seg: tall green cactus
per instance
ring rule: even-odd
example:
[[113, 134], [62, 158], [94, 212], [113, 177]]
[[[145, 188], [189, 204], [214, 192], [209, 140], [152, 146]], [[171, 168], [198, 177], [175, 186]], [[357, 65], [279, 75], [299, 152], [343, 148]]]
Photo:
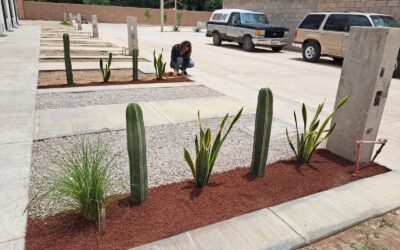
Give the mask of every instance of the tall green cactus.
[[65, 66], [66, 70], [67, 82], [68, 85], [72, 85], [73, 83], [73, 79], [72, 66], [70, 54], [70, 44], [69, 35], [66, 33], [63, 34], [64, 53]]
[[132, 54], [132, 60], [133, 68], [132, 66], [133, 74], [133, 81], [138, 80], [139, 76], [137, 75], [139, 75], [138, 62], [139, 50], [137, 49], [133, 49]]
[[127, 143], [130, 166], [130, 176], [131, 196], [134, 203], [143, 203], [147, 199], [148, 187], [147, 167], [146, 152], [146, 147], [145, 130], [142, 111], [138, 104], [133, 103], [128, 105], [126, 112], [127, 139]]
[[262, 88], [259, 92], [257, 109], [255, 127], [254, 136], [253, 151], [251, 169], [251, 173], [256, 176], [264, 176], [265, 170], [268, 154], [270, 138], [272, 124], [273, 114], [273, 96], [271, 90], [268, 88]]
[[100, 69], [103, 77], [103, 81], [106, 82], [108, 82], [111, 75], [111, 68], [112, 58], [112, 54], [110, 51], [109, 55], [108, 62], [105, 66], [105, 70], [103, 64], [103, 59], [100, 59]]

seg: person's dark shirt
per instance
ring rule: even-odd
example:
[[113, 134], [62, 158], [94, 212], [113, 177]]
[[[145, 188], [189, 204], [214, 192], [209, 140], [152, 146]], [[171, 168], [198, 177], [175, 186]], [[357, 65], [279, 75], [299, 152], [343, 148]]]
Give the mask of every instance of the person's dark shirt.
[[186, 69], [188, 66], [190, 61], [190, 57], [185, 54], [182, 54], [181, 51], [181, 45], [179, 44], [177, 44], [172, 47], [171, 56], [171, 60], [170, 64], [171, 68], [177, 68], [176, 62], [178, 57], [182, 57], [183, 58], [183, 62], [181, 66], [182, 69]]

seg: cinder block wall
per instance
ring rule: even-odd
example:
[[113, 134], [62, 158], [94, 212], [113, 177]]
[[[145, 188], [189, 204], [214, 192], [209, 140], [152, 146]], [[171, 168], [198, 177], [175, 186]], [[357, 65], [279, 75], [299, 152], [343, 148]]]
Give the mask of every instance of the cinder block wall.
[[293, 32], [302, 20], [308, 13], [316, 11], [354, 11], [369, 12], [389, 14], [398, 19], [400, 19], [400, 0], [375, 0], [371, 1], [363, 0], [224, 0], [223, 5], [224, 8], [237, 8], [263, 12], [266, 13], [272, 24], [281, 25], [289, 28]]
[[[75, 4], [58, 3], [23, 1], [23, 9], [22, 13], [24, 14], [24, 19], [31, 20], [63, 20], [63, 12], [80, 13], [86, 16], [89, 22], [93, 14], [98, 15], [98, 22], [109, 23], [127, 23], [127, 16], [136, 16], [138, 19], [138, 23], [142, 24], [159, 25], [160, 23], [160, 9], [126, 7], [93, 5]], [[178, 10], [182, 13], [181, 26], [195, 26], [198, 21], [207, 22], [209, 19], [212, 13], [204, 11], [192, 11]], [[166, 10], [167, 16], [167, 25], [173, 25], [174, 20], [173, 15], [173, 10], [171, 9]], [[148, 9], [151, 15], [151, 19], [147, 20], [143, 14]]]

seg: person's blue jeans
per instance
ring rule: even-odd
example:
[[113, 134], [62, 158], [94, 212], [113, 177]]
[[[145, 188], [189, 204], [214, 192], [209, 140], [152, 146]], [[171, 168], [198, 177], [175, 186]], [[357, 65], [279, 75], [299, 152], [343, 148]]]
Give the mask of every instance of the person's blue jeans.
[[194, 67], [194, 63], [192, 59], [190, 59], [189, 64], [186, 66], [188, 67], [184, 68], [182, 68], [183, 60], [183, 58], [182, 57], [178, 57], [176, 63], [177, 68], [179, 69], [186, 70], [186, 68], [190, 68], [193, 68]]

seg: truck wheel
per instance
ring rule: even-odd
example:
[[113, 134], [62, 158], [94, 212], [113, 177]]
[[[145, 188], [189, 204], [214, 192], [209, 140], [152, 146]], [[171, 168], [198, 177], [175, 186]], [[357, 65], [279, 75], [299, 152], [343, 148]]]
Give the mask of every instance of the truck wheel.
[[320, 53], [320, 46], [317, 42], [313, 41], [306, 43], [303, 47], [302, 53], [303, 57], [304, 60], [308, 62], [315, 62], [319, 60], [321, 54]]
[[279, 46], [281, 47], [272, 47], [273, 52], [280, 52], [283, 48], [283, 46]]
[[213, 44], [216, 46], [220, 46], [222, 42], [220, 34], [218, 32], [214, 32], [213, 35]]
[[246, 51], [250, 52], [254, 50], [254, 45], [252, 41], [252, 38], [249, 36], [245, 36], [243, 40], [243, 49]]

